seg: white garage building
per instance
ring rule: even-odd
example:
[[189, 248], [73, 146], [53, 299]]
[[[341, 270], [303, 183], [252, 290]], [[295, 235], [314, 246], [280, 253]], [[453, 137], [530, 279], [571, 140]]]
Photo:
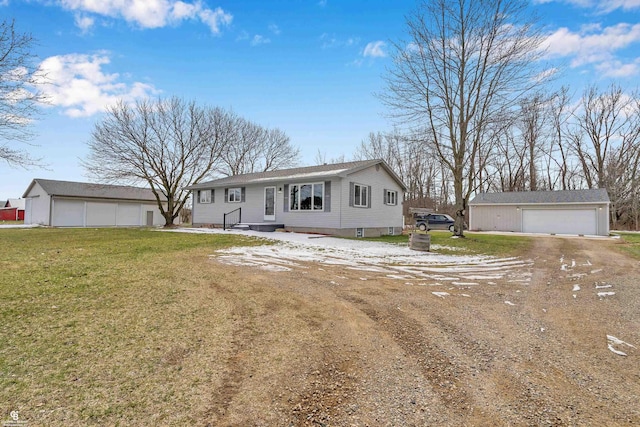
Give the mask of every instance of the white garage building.
[[165, 221], [156, 203], [155, 197], [150, 189], [134, 187], [39, 179], [34, 179], [23, 195], [25, 202], [25, 224], [36, 224], [61, 227], [104, 227], [127, 226], [149, 226], [164, 225]]
[[600, 235], [605, 236], [609, 234], [609, 198], [605, 189], [583, 190], [486, 193], [479, 193], [469, 204], [469, 229], [477, 231], [504, 231], [551, 234], [594, 235]]

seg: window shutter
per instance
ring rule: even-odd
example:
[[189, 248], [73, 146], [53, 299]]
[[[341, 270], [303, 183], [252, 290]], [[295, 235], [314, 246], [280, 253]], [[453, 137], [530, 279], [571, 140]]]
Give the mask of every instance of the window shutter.
[[355, 184], [352, 182], [350, 182], [349, 185], [349, 206], [352, 207], [354, 206], [354, 188]]
[[387, 205], [389, 204], [388, 194], [389, 190], [385, 189], [383, 189], [383, 196], [384, 204]]
[[199, 204], [201, 199], [200, 197], [202, 196], [200, 196], [201, 194], [201, 190], [198, 190], [197, 193], [197, 200]]
[[284, 212], [288, 212], [289, 210], [289, 186], [290, 185], [286, 184], [284, 186], [284, 203], [283, 210]]
[[211, 203], [214, 203], [215, 201], [215, 189], [211, 189]]
[[241, 202], [245, 202], [245, 187], [241, 187]]
[[227, 203], [228, 201], [228, 188], [225, 188], [224, 201], [224, 203]]
[[331, 181], [325, 181], [324, 184], [324, 191], [325, 191], [323, 204], [324, 202], [324, 211], [327, 212], [331, 212]]
[[371, 208], [371, 195], [372, 197], [371, 190], [371, 186], [367, 186], [367, 208]]

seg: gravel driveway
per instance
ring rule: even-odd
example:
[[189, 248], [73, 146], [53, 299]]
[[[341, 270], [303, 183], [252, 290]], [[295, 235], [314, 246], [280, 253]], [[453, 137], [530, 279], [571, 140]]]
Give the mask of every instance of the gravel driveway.
[[[252, 334], [239, 327], [236, 358], [229, 359], [226, 387], [219, 388], [217, 401], [226, 403], [211, 425], [416, 426], [435, 425], [548, 426], [567, 425], [640, 425], [640, 263], [615, 250], [616, 241], [569, 238], [537, 237], [532, 251], [524, 258], [444, 257], [429, 255], [409, 256], [402, 248], [386, 248], [379, 253], [372, 249], [363, 256], [355, 256], [362, 248], [302, 248], [294, 242], [269, 247], [242, 248], [211, 254], [211, 265], [233, 272], [235, 278], [249, 284], [255, 293], [255, 303], [263, 307], [265, 317], [290, 319], [291, 330], [274, 333], [265, 322], [251, 324]], [[274, 358], [286, 358], [288, 372], [269, 370]], [[227, 284], [223, 292], [233, 293], [233, 283]]]

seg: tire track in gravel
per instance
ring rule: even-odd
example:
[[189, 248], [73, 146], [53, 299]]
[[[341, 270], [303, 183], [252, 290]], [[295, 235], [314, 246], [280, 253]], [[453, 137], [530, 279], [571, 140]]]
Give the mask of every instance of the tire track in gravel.
[[410, 358], [414, 359], [422, 374], [439, 397], [446, 409], [451, 412], [454, 418], [464, 419], [470, 408], [470, 398], [462, 382], [463, 371], [454, 358], [449, 355], [446, 349], [431, 340], [421, 324], [397, 311], [392, 311], [387, 308], [377, 308], [358, 296], [345, 294], [340, 297], [353, 304], [390, 335], [396, 343]]
[[248, 349], [252, 347], [255, 325], [252, 324], [250, 308], [236, 303], [240, 300], [233, 298], [233, 293], [219, 284], [213, 282], [210, 287], [215, 290], [216, 294], [235, 302], [231, 315], [235, 328], [231, 342], [231, 352], [224, 364], [225, 368], [220, 387], [215, 388], [210, 399], [209, 408], [204, 412], [203, 416], [207, 426], [222, 425], [235, 396], [239, 393], [243, 383], [243, 379], [247, 377], [251, 369], [248, 362]]

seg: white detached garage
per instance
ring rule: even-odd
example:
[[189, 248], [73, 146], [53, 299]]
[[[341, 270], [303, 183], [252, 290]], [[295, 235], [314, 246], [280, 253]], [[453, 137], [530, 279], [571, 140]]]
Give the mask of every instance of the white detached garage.
[[594, 235], [601, 235], [605, 236], [609, 234], [609, 198], [605, 189], [583, 190], [486, 193], [479, 193], [469, 204], [469, 214], [470, 230], [483, 231], [504, 231], [551, 234]]
[[39, 179], [34, 179], [23, 195], [25, 202], [25, 224], [36, 224], [61, 227], [104, 227], [127, 226], [149, 226], [164, 225], [165, 221], [156, 203], [155, 197], [150, 189], [134, 187]]

